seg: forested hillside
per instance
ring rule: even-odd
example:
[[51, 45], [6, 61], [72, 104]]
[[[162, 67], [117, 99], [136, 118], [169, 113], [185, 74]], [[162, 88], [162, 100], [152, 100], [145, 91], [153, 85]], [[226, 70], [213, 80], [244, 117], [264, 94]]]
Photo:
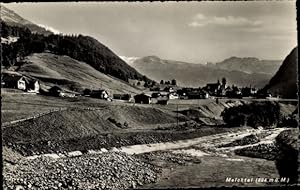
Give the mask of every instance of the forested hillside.
[[144, 80], [150, 84], [151, 80], [144, 76], [128, 65], [108, 48], [92, 37], [80, 35], [73, 35], [69, 36], [65, 35], [58, 35], [52, 34], [47, 36], [31, 32], [28, 28], [7, 25], [3, 20], [1, 23], [1, 34], [2, 38], [8, 38], [9, 36], [18, 37], [17, 41], [13, 43], [2, 43], [2, 53], [3, 59], [2, 65], [7, 66], [15, 65], [23, 60], [25, 56], [35, 53], [50, 52], [59, 55], [67, 55], [77, 60], [85, 62], [102, 73], [111, 75], [125, 81], [132, 79]]

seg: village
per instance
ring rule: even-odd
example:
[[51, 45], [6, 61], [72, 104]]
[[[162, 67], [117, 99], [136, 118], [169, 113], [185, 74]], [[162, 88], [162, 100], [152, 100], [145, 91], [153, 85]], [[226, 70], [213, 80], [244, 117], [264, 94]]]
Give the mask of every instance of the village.
[[81, 93], [72, 91], [66, 90], [58, 86], [52, 86], [46, 90], [41, 88], [39, 80], [30, 76], [26, 76], [16, 72], [2, 72], [1, 84], [3, 88], [16, 89], [29, 93], [58, 97], [67, 97], [72, 98], [78, 96], [84, 96], [101, 99], [109, 101], [119, 101], [140, 104], [156, 104], [167, 105], [169, 100], [183, 100], [206, 99], [215, 99], [226, 98], [230, 99], [251, 98], [263, 99], [273, 97], [270, 93], [263, 92], [253, 87], [240, 87], [233, 85], [227, 85], [226, 78], [222, 78], [221, 83], [218, 79], [216, 83], [209, 83], [202, 87], [197, 88], [177, 86], [175, 78], [171, 81], [165, 81], [161, 80], [159, 84], [157, 83], [151, 87], [144, 89], [142, 93], [138, 94], [131, 94], [111, 93], [106, 89], [84, 89]]
[[202, 2], [99, 2], [0, 3], [1, 88], [2, 180], [3, 190], [32, 189], [47, 190], [51, 189], [106, 190], [162, 189], [253, 188], [273, 188], [279, 186], [291, 189], [299, 185], [299, 143], [299, 100], [298, 76], [297, 9], [296, 2], [292, 0], [287, 2]]

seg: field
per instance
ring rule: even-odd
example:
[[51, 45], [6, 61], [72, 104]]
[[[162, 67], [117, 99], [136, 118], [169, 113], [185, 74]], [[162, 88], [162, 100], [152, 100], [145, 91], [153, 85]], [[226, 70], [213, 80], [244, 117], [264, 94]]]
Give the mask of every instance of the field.
[[110, 94], [117, 93], [128, 93], [135, 94], [140, 92], [140, 89], [136, 88], [121, 80], [111, 76], [106, 75], [98, 71], [89, 65], [83, 62], [78, 61], [67, 56], [56, 55], [48, 53], [36, 53], [26, 58], [26, 63], [22, 65], [17, 69], [19, 73], [32, 76], [37, 78], [42, 81], [43, 85], [49, 86], [58, 85], [65, 89], [70, 90], [81, 91], [86, 88], [95, 89], [110, 89]]

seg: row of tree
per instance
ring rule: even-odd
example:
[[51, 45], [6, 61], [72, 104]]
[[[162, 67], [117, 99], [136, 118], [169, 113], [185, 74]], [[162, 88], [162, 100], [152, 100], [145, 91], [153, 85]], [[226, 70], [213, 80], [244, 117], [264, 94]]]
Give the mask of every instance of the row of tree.
[[249, 104], [245, 104], [229, 108], [225, 108], [221, 115], [224, 121], [228, 126], [233, 127], [246, 126], [250, 126], [256, 128], [260, 126], [265, 127], [275, 127], [273, 126], [282, 127], [297, 127], [298, 125], [297, 118], [293, 115], [282, 115], [280, 112], [280, 105], [276, 102], [272, 102], [266, 101], [268, 102], [253, 102]]
[[166, 81], [162, 80], [161, 79], [160, 84], [170, 85], [172, 85], [176, 86], [177, 85], [177, 81], [174, 79], [170, 80], [172, 81]]

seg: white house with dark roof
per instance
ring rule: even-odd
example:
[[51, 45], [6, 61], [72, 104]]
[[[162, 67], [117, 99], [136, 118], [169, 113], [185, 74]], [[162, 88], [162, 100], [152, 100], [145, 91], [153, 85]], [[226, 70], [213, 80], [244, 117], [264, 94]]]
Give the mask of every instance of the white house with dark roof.
[[11, 88], [18, 89], [29, 92], [34, 93], [39, 93], [40, 87], [39, 81], [35, 79], [31, 78], [21, 75], [18, 73], [2, 73], [1, 83], [3, 88]]

